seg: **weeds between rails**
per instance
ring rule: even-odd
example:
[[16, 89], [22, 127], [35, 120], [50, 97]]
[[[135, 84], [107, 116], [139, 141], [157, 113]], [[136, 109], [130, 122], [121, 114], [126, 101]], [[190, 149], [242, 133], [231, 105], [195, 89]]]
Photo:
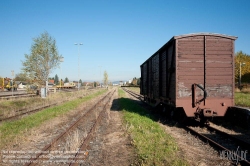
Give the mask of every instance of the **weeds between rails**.
[[86, 113], [77, 119], [74, 123], [58, 136], [50, 143], [44, 147], [41, 151], [41, 153], [37, 154], [35, 158], [31, 158], [29, 163], [26, 164], [26, 166], [35, 164], [35, 160], [38, 160], [40, 156], [44, 155], [43, 151], [44, 152], [49, 151], [53, 146], [55, 144], [61, 139], [67, 135], [70, 131], [77, 127], [84, 117], [90, 116], [90, 115], [96, 107], [100, 104], [102, 104], [102, 100], [103, 101], [108, 98], [107, 102], [102, 106], [102, 110], [99, 114], [98, 118], [96, 119], [94, 124], [88, 134], [85, 138], [81, 145], [79, 146], [78, 150], [74, 156], [76, 157], [74, 158], [70, 158], [69, 161], [70, 164], [68, 165], [74, 165], [74, 163], [76, 163], [77, 159], [82, 151], [84, 151], [88, 143], [91, 139], [93, 136], [98, 123], [100, 120], [104, 111], [105, 111], [108, 104], [115, 91], [114, 89], [113, 92], [110, 92], [106, 95], [89, 109]]

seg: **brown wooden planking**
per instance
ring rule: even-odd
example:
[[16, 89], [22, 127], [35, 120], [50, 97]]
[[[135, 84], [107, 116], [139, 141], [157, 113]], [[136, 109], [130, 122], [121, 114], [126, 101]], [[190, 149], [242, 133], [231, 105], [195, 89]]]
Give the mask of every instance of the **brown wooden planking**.
[[199, 42], [204, 41], [204, 37], [199, 37], [201, 38], [184, 38], [176, 40], [177, 44], [181, 43], [190, 42]]
[[[220, 58], [222, 59], [216, 58], [218, 59], [212, 58], [205, 58], [209, 60], [206, 60], [206, 64], [213, 63], [218, 63], [216, 64], [220, 63], [218, 64], [230, 63], [232, 62], [232, 58], [226, 57], [228, 58], [224, 57], [226, 58]], [[178, 63], [204, 63], [203, 59], [199, 58], [196, 57], [195, 59], [194, 57], [191, 59], [185, 58], [185, 59], [181, 57], [179, 57]]]
[[204, 47], [199, 47], [193, 46], [195, 47], [178, 47], [178, 51], [202, 51], [200, 50], [204, 51]]
[[[202, 70], [199, 70], [195, 71], [191, 71], [193, 72], [187, 71], [178, 71], [178, 76], [191, 76], [195, 75], [200, 76], [204, 76], [204, 71]], [[214, 76], [212, 75], [217, 76], [225, 76], [223, 75], [227, 76], [231, 76], [232, 74], [232, 72], [230, 71], [222, 71], [218, 72], [218, 71], [213, 72], [212, 70], [212, 72], [206, 71], [206, 76]]]
[[176, 71], [177, 69], [177, 73], [181, 72], [182, 71], [193, 72], [200, 71], [204, 71], [204, 68], [200, 67], [195, 67], [197, 68], [190, 66], [189, 68], [185, 67], [177, 67]]
[[[227, 83], [231, 82], [231, 83], [233, 82], [229, 80], [233, 78], [229, 75], [219, 75], [221, 74], [214, 75], [210, 74], [205, 76], [210, 78], [208, 79], [206, 79], [206, 84], [207, 82], [211, 83], [215, 80], [226, 80]], [[204, 83], [204, 77], [202, 77], [203, 75], [179, 75], [178, 77], [178, 81], [182, 81], [193, 80], [195, 81], [196, 79], [196, 83], [198, 81]], [[225, 78], [227, 79], [222, 79]]]
[[161, 64], [162, 69], [161, 67], [162, 74], [161, 72], [162, 84], [161, 82], [162, 86], [162, 87], [161, 91], [162, 89], [161, 95], [164, 97], [166, 97], [166, 92], [167, 78], [166, 63], [166, 50], [164, 50], [164, 52], [162, 54], [161, 59], [162, 57], [161, 61], [162, 65]]
[[222, 60], [226, 59], [232, 61], [233, 54], [232, 56], [232, 54], [224, 55], [215, 55], [217, 54], [213, 55], [215, 54], [209, 54], [211, 55], [206, 55], [206, 58], [213, 59], [217, 59], [215, 60], [220, 59], [224, 59]]
[[[228, 80], [232, 79], [232, 76], [227, 76], [228, 75], [224, 76], [206, 76], [206, 82], [210, 80]], [[204, 78], [205, 77], [195, 75], [191, 76], [180, 76], [182, 75], [178, 76], [178, 79], [181, 80], [203, 80]]]
[[[220, 85], [231, 83], [229, 82], [233, 82], [230, 80], [208, 80], [207, 79], [206, 84], [222, 84]], [[232, 79], [232, 78], [231, 77], [231, 79]]]
[[206, 67], [209, 68], [218, 67], [218, 66], [222, 68], [227, 68], [231, 67], [232, 69], [233, 65], [234, 64], [228, 63], [206, 63]]
[[231, 41], [227, 42], [221, 42], [217, 43], [219, 42], [215, 42], [207, 41], [206, 39], [206, 47], [213, 47], [211, 46], [218, 47], [228, 47], [232, 48], [233, 45]]
[[232, 48], [224, 47], [206, 47], [206, 51], [231, 51], [232, 53]]
[[[197, 77], [195, 78], [181, 79], [177, 79], [177, 82], [183, 82], [188, 85], [189, 84], [194, 84], [194, 83], [198, 84], [202, 84], [204, 83], [202, 79]], [[231, 82], [231, 80], [208, 80], [207, 79], [206, 84], [227, 84]]]
[[197, 50], [199, 51], [195, 50], [190, 50], [186, 51], [188, 50], [185, 50], [181, 51], [183, 50], [178, 50], [178, 54], [195, 54], [193, 55], [198, 54], [199, 55], [204, 53], [204, 51], [202, 50]]
[[202, 42], [198, 43], [183, 43], [178, 45], [177, 47], [178, 49], [181, 48], [196, 48], [194, 47], [200, 48], [204, 48], [204, 43]]
[[143, 80], [143, 90], [142, 91], [144, 95], [147, 94], [147, 63], [145, 63], [142, 67], [143, 72], [142, 70], [143, 77], [142, 82]]
[[188, 67], [196, 68], [196, 67], [200, 68], [204, 66], [204, 63], [191, 63], [193, 64], [189, 63], [178, 63], [177, 67], [183, 67], [190, 68]]
[[228, 72], [233, 73], [233, 72], [230, 67], [226, 68], [222, 68], [221, 66], [221, 68], [218, 66], [219, 67], [211, 68], [206, 69], [206, 72]]
[[[169, 89], [171, 97], [175, 102], [176, 94], [178, 97], [179, 93], [190, 98], [192, 84], [195, 83], [202, 85], [205, 83], [206, 90], [208, 91], [208, 96], [216, 97], [221, 98], [228, 97], [233, 94], [229, 92], [232, 91], [231, 84], [232, 81], [226, 80], [225, 76], [230, 76], [233, 75], [233, 67], [232, 61], [234, 57], [234, 37], [228, 37], [224, 35], [215, 34], [215, 38], [212, 34], [205, 34], [195, 35], [194, 36], [190, 35], [177, 37], [169, 43], [160, 49], [159, 52], [163, 52], [163, 48], [167, 50], [167, 61], [160, 59], [160, 77], [165, 76], [170, 72], [169, 68], [171, 63], [171, 51], [172, 41], [176, 42], [176, 54], [175, 56], [176, 60], [175, 71], [176, 69], [177, 78], [175, 78], [175, 73], [172, 74], [171, 85]], [[161, 83], [162, 90], [163, 92], [163, 84], [165, 78], [166, 83], [169, 79], [165, 77], [160, 79]], [[203, 93], [198, 87], [197, 89], [199, 95]], [[213, 88], [209, 86], [210, 82], [211, 83], [215, 84]], [[204, 71], [204, 65], [207, 69]], [[165, 71], [163, 66], [169, 66], [169, 67], [165, 67]], [[206, 73], [206, 76], [204, 76], [204, 72]], [[154, 76], [151, 80], [155, 78], [155, 74]], [[230, 79], [233, 80], [233, 76]], [[183, 80], [180, 79], [182, 76]], [[204, 64], [204, 59], [206, 63]], [[230, 83], [230, 85], [226, 84]], [[218, 92], [222, 92], [221, 94]]]
[[159, 98], [159, 54], [156, 54], [152, 59], [152, 70], [153, 76], [152, 83], [154, 88], [153, 89], [153, 95], [155, 98]]
[[193, 76], [178, 76], [178, 81], [180, 82], [184, 82], [188, 80], [199, 81], [203, 81], [204, 77], [203, 76], [199, 76], [195, 75]]
[[220, 76], [214, 75], [216, 76], [206, 76], [206, 81], [213, 80], [230, 80], [231, 82], [232, 78], [232, 75], [228, 75]]
[[209, 87], [214, 87], [227, 86], [232, 86], [232, 83], [230, 82], [221, 84], [217, 83], [207, 83], [206, 86]]

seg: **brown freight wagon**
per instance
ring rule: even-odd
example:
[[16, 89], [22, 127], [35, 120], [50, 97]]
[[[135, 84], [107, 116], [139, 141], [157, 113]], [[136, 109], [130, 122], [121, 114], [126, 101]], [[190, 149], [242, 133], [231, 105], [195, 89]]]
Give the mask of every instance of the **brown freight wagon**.
[[234, 106], [234, 43], [237, 37], [219, 34], [205, 33], [199, 33], [176, 36], [172, 37], [169, 41], [140, 66], [141, 68], [141, 93], [144, 97], [145, 101], [156, 106], [158, 105], [162, 105], [164, 110], [168, 111], [171, 110], [173, 111], [180, 110], [184, 111], [187, 117], [221, 117], [225, 115], [228, 107]]

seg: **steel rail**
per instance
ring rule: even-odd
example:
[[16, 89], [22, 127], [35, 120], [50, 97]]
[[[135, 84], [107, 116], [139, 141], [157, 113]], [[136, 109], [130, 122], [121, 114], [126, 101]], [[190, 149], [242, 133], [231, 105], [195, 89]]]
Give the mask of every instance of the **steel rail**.
[[103, 101], [111, 92], [110, 92], [101, 99], [93, 106], [83, 115], [77, 119], [74, 123], [58, 136], [54, 139], [53, 138], [52, 142], [47, 145], [42, 149], [40, 153], [36, 154], [37, 155], [33, 158], [29, 158], [30, 162], [25, 164], [25, 166], [29, 166], [37, 164], [33, 161], [36, 161], [40, 156], [44, 154], [44, 152], [49, 150], [56, 142], [68, 133], [69, 133], [69, 131], [75, 127], [76, 127], [77, 124], [93, 110], [95, 109], [97, 105]]
[[[184, 126], [184, 130], [185, 129], [194, 135], [196, 135], [204, 141], [209, 142], [211, 146], [213, 146], [221, 150], [230, 151], [230, 150], [214, 141], [211, 139], [199, 133], [187, 126]], [[225, 136], [227, 136], [231, 138], [235, 141], [239, 143], [239, 144], [244, 146], [244, 148], [250, 149], [249, 147], [250, 147], [249, 143], [248, 143], [243, 140], [241, 140], [235, 137], [224, 132], [223, 132], [211, 127], [211, 126], [206, 125], [205, 128], [206, 126], [209, 130], [213, 130], [216, 131], [221, 134]], [[242, 158], [241, 156], [237, 155], [237, 158], [241, 160], [239, 162], [243, 165], [250, 165], [250, 162]], [[141, 100], [141, 95], [139, 95], [135, 93], [124, 88], [122, 89], [127, 92], [133, 96]]]
[[116, 90], [114, 91], [113, 92], [109, 98], [107, 103], [104, 105], [103, 109], [99, 114], [98, 118], [96, 119], [95, 123], [91, 129], [87, 136], [83, 142], [80, 146], [78, 151], [75, 155], [75, 158], [71, 159], [69, 160], [71, 161], [75, 161], [73, 162], [72, 162], [68, 165], [71, 166], [75, 166], [79, 164], [76, 162], [80, 154], [80, 152], [84, 151], [84, 149], [85, 151], [88, 145], [88, 142], [91, 140], [94, 135], [96, 129], [99, 121], [101, 120], [102, 116], [105, 112], [105, 111], [107, 108], [109, 102]]
[[[194, 135], [195, 135], [202, 139], [202, 140], [207, 142], [211, 144], [210, 145], [221, 150], [226, 151], [230, 151], [230, 150], [223, 146], [219, 144], [213, 140], [198, 132], [187, 126], [184, 126], [184, 130], [185, 129]], [[250, 165], [250, 162], [246, 160], [237, 154], [234, 155], [239, 159], [241, 160], [239, 162], [243, 165]]]
[[29, 97], [37, 97], [37, 95], [35, 94], [14, 94], [16, 95], [11, 96], [13, 95], [6, 95], [0, 96], [0, 100], [4, 100], [15, 99]]
[[243, 147], [245, 148], [243, 149], [247, 149], [250, 150], [250, 143], [243, 140], [234, 136], [234, 135], [229, 134], [225, 132], [215, 128], [208, 125], [205, 125], [206, 128], [211, 131], [214, 131], [224, 136], [225, 137], [229, 138], [234, 141], [236, 142]]
[[127, 89], [123, 87], [122, 89], [131, 95], [138, 99], [142, 101], [144, 100], [142, 100], [143, 96], [134, 92]]

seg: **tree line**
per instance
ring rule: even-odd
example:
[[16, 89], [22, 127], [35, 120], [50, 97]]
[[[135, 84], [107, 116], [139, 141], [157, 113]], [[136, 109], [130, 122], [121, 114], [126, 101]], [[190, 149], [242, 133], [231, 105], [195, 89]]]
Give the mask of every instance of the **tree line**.
[[241, 51], [240, 51], [236, 53], [235, 58], [235, 82], [236, 84], [239, 80], [240, 69], [241, 67], [241, 82], [244, 83], [250, 83], [250, 55], [247, 54]]

